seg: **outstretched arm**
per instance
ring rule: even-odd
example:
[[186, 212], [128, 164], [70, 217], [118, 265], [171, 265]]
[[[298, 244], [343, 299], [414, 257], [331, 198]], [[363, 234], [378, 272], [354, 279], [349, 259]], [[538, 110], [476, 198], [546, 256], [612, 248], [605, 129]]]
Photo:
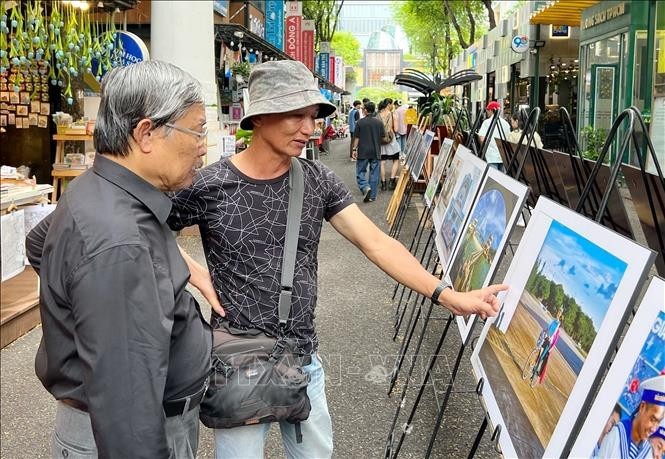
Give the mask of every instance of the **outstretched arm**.
[[179, 246], [178, 246], [181, 254], [187, 265], [191, 275], [189, 281], [190, 284], [197, 288], [210, 304], [213, 310], [215, 310], [220, 316], [225, 317], [225, 312], [219, 300], [211, 279], [208, 269], [196, 261]]
[[[334, 228], [357, 247], [377, 266], [398, 282], [429, 298], [440, 282], [438, 278], [428, 272], [412, 254], [398, 241], [388, 236], [363, 214], [355, 204], [347, 207], [334, 216], [330, 221]], [[507, 285], [496, 285], [469, 292], [456, 292], [451, 289], [445, 289], [438, 298], [439, 302], [456, 315], [478, 314], [483, 318], [496, 315], [499, 308], [499, 303], [495, 295], [500, 291], [509, 289]]]

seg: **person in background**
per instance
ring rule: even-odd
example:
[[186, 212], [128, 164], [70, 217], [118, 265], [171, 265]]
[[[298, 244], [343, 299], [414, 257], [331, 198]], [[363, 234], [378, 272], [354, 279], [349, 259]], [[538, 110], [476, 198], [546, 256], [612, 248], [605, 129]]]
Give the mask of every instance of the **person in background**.
[[371, 101], [370, 100], [369, 98], [363, 98], [362, 101], [362, 106], [363, 110], [360, 110], [360, 118], [362, 118], [366, 116], [365, 113], [366, 113], [364, 109], [367, 103]]
[[165, 193], [190, 186], [206, 152], [207, 132], [203, 88], [192, 76], [171, 64], [150, 60], [110, 70], [102, 80], [100, 104], [94, 134], [96, 156], [92, 168], [70, 183], [54, 212], [31, 231], [27, 239], [28, 256], [40, 277], [40, 306], [43, 334], [34, 365], [38, 378], [57, 401], [51, 457], [156, 458], [195, 458], [198, 444], [199, 404], [206, 390], [210, 369], [211, 333], [193, 296], [186, 289], [188, 280], [196, 284], [218, 313], [223, 314], [207, 270], [181, 254], [166, 221], [173, 205]]
[[[214, 163], [201, 170], [192, 187], [177, 193], [173, 199], [173, 209], [168, 221], [174, 231], [193, 224], [199, 226], [207, 260], [228, 321], [236, 328], [257, 328], [272, 336], [280, 333], [278, 311], [281, 269], [289, 194], [288, 179], [292, 158], [297, 158], [314, 128], [314, 119], [331, 113], [335, 108], [320, 96], [317, 82], [308, 68], [298, 61], [284, 60], [267, 62], [255, 66], [249, 78], [250, 105], [241, 123], [242, 129], [253, 129], [252, 143], [245, 151]], [[317, 256], [324, 220], [362, 252], [373, 263], [397, 281], [443, 305], [456, 314], [479, 313], [482, 318], [496, 314], [499, 305], [495, 294], [508, 286], [493, 286], [467, 293], [456, 292], [426, 270], [400, 242], [388, 236], [361, 212], [343, 181], [322, 162], [298, 159], [303, 168], [304, 192], [301, 226], [296, 257], [291, 310], [285, 333], [296, 342], [298, 351], [309, 363], [302, 367], [311, 377], [307, 389], [311, 404], [310, 418], [301, 423], [302, 443], [297, 443], [294, 425], [284, 421], [279, 424], [287, 458], [327, 458], [333, 455], [332, 426], [325, 393], [325, 372], [317, 353], [319, 346], [314, 320], [317, 297]], [[271, 425], [267, 423], [215, 430], [217, 458], [261, 458], [265, 457], [264, 444]], [[377, 131], [383, 128], [380, 122], [369, 115], [357, 123], [354, 142], [363, 134], [365, 122], [378, 121]], [[365, 109], [373, 113], [373, 105], [368, 102]], [[219, 318], [213, 315], [213, 327]]]
[[354, 161], [353, 156], [353, 140], [355, 129], [356, 124], [360, 118], [360, 114], [362, 106], [362, 102], [356, 99], [353, 103], [353, 106], [349, 113], [348, 118], [348, 122], [350, 135], [351, 139], [349, 152], [351, 160]]
[[396, 139], [396, 131], [397, 123], [392, 111], [393, 109], [393, 101], [389, 97], [379, 103], [378, 109], [379, 111], [378, 116], [384, 125], [384, 129], [392, 135], [392, 140], [390, 144], [381, 144], [381, 159], [380, 168], [381, 190], [387, 190], [387, 171], [388, 163], [390, 163], [390, 175], [391, 189], [394, 189], [393, 183], [396, 186], [397, 177], [399, 170], [399, 159], [400, 151], [399, 143]]
[[483, 122], [478, 132], [481, 143], [489, 142], [484, 160], [492, 167], [503, 170], [503, 163], [498, 148], [494, 139], [506, 138], [510, 131], [510, 125], [499, 115], [491, 133], [489, 131], [491, 122], [495, 112], [501, 110], [499, 103], [495, 101], [490, 101], [486, 107], [486, 118]]
[[[511, 117], [511, 131], [507, 138], [508, 141], [514, 144], [518, 143], [522, 134], [524, 128], [524, 124], [521, 119], [518, 113], [513, 113]], [[540, 136], [537, 131], [534, 131], [533, 143], [535, 144], [536, 148], [541, 149], [543, 148], [543, 144]], [[526, 134], [524, 138], [521, 142], [526, 145], [527, 141], [527, 137]]]
[[[395, 109], [394, 114], [396, 121], [396, 133], [400, 146], [400, 152], [403, 153], [405, 152], [407, 133], [406, 112], [408, 108], [407, 104], [403, 104], [401, 100], [395, 100], [396, 111]], [[391, 189], [394, 189], [394, 186], [391, 180]]]
[[355, 136], [352, 140], [352, 153], [354, 158], [357, 159], [356, 166], [356, 178], [357, 184], [364, 196], [364, 202], [371, 202], [375, 201], [378, 193], [378, 185], [380, 176], [381, 138], [385, 135], [384, 125], [375, 113], [376, 108], [373, 102], [367, 102], [364, 106], [365, 117], [359, 120], [356, 126]]

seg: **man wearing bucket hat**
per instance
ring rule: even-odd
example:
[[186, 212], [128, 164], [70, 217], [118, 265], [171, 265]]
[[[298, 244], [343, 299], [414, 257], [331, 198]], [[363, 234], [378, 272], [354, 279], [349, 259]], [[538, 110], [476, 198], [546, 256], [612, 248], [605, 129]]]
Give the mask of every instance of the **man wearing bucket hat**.
[[[247, 149], [229, 158], [225, 158], [201, 170], [192, 187], [174, 195], [170, 223], [172, 230], [198, 224], [208, 264], [227, 319], [233, 327], [259, 329], [272, 336], [279, 335], [278, 304], [283, 250], [289, 194], [288, 177], [292, 158], [299, 157], [314, 129], [315, 119], [333, 114], [335, 107], [322, 97], [312, 73], [302, 63], [295, 61], [275, 61], [257, 65], [249, 77], [249, 108], [241, 123], [242, 129], [253, 129], [252, 142]], [[390, 276], [459, 314], [475, 312], [484, 317], [496, 314], [498, 304], [495, 293], [507, 287], [495, 286], [468, 293], [455, 293], [423, 268], [404, 246], [381, 231], [360, 211], [347, 187], [335, 173], [322, 163], [299, 158], [304, 174], [304, 196], [294, 278], [290, 319], [286, 326], [286, 335], [295, 341], [299, 352], [311, 363], [303, 367], [310, 377], [307, 392], [312, 406], [309, 418], [301, 423], [302, 441], [297, 443], [295, 426], [286, 422], [279, 422], [287, 457], [330, 457], [332, 453], [332, 427], [325, 394], [323, 369], [317, 355], [318, 341], [313, 322], [317, 295], [317, 251], [324, 219]], [[270, 423], [215, 430], [216, 457], [264, 457], [264, 443]], [[212, 323], [217, 323], [217, 315], [213, 312]]]
[[495, 112], [501, 110], [500, 104], [496, 101], [492, 101], [487, 104], [486, 109], [487, 120], [486, 118], [477, 132], [481, 142], [489, 142], [484, 159], [489, 165], [502, 171], [503, 165], [502, 160], [498, 148], [494, 139], [506, 139], [510, 131], [510, 125], [499, 115], [496, 123], [491, 132], [488, 132]]
[[641, 385], [642, 392], [641, 401], [634, 415], [617, 423], [602, 441], [598, 457], [603, 458], [638, 459], [650, 458], [651, 446], [648, 440], [650, 436], [654, 434], [665, 417], [665, 375], [660, 375], [643, 381]]

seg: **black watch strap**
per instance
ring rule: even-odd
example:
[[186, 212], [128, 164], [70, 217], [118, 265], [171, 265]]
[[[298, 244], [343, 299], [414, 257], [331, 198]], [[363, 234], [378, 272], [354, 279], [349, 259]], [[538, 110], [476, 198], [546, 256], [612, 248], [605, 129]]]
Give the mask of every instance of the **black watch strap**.
[[432, 294], [431, 299], [431, 301], [435, 304], [440, 305], [438, 299], [441, 293], [447, 288], [452, 288], [452, 286], [448, 281], [444, 280], [442, 280], [438, 285]]

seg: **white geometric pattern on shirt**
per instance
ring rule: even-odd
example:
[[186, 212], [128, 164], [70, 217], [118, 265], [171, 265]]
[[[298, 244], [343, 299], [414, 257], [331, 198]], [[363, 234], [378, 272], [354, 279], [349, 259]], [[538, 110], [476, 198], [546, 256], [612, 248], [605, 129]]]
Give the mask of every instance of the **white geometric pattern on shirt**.
[[[228, 318], [235, 326], [259, 328], [273, 335], [279, 334], [277, 306], [280, 288], [282, 258], [288, 202], [288, 174], [269, 181], [252, 180], [240, 173], [226, 158], [201, 170], [191, 188], [178, 192], [173, 199], [174, 205], [169, 222], [174, 229], [199, 224], [210, 271]], [[304, 198], [293, 286], [293, 298], [287, 335], [295, 339], [300, 352], [310, 354], [319, 347], [313, 323], [317, 294], [317, 254], [323, 219], [328, 219], [352, 202], [352, 197], [345, 185], [329, 168], [322, 164], [303, 160], [304, 184]]]

